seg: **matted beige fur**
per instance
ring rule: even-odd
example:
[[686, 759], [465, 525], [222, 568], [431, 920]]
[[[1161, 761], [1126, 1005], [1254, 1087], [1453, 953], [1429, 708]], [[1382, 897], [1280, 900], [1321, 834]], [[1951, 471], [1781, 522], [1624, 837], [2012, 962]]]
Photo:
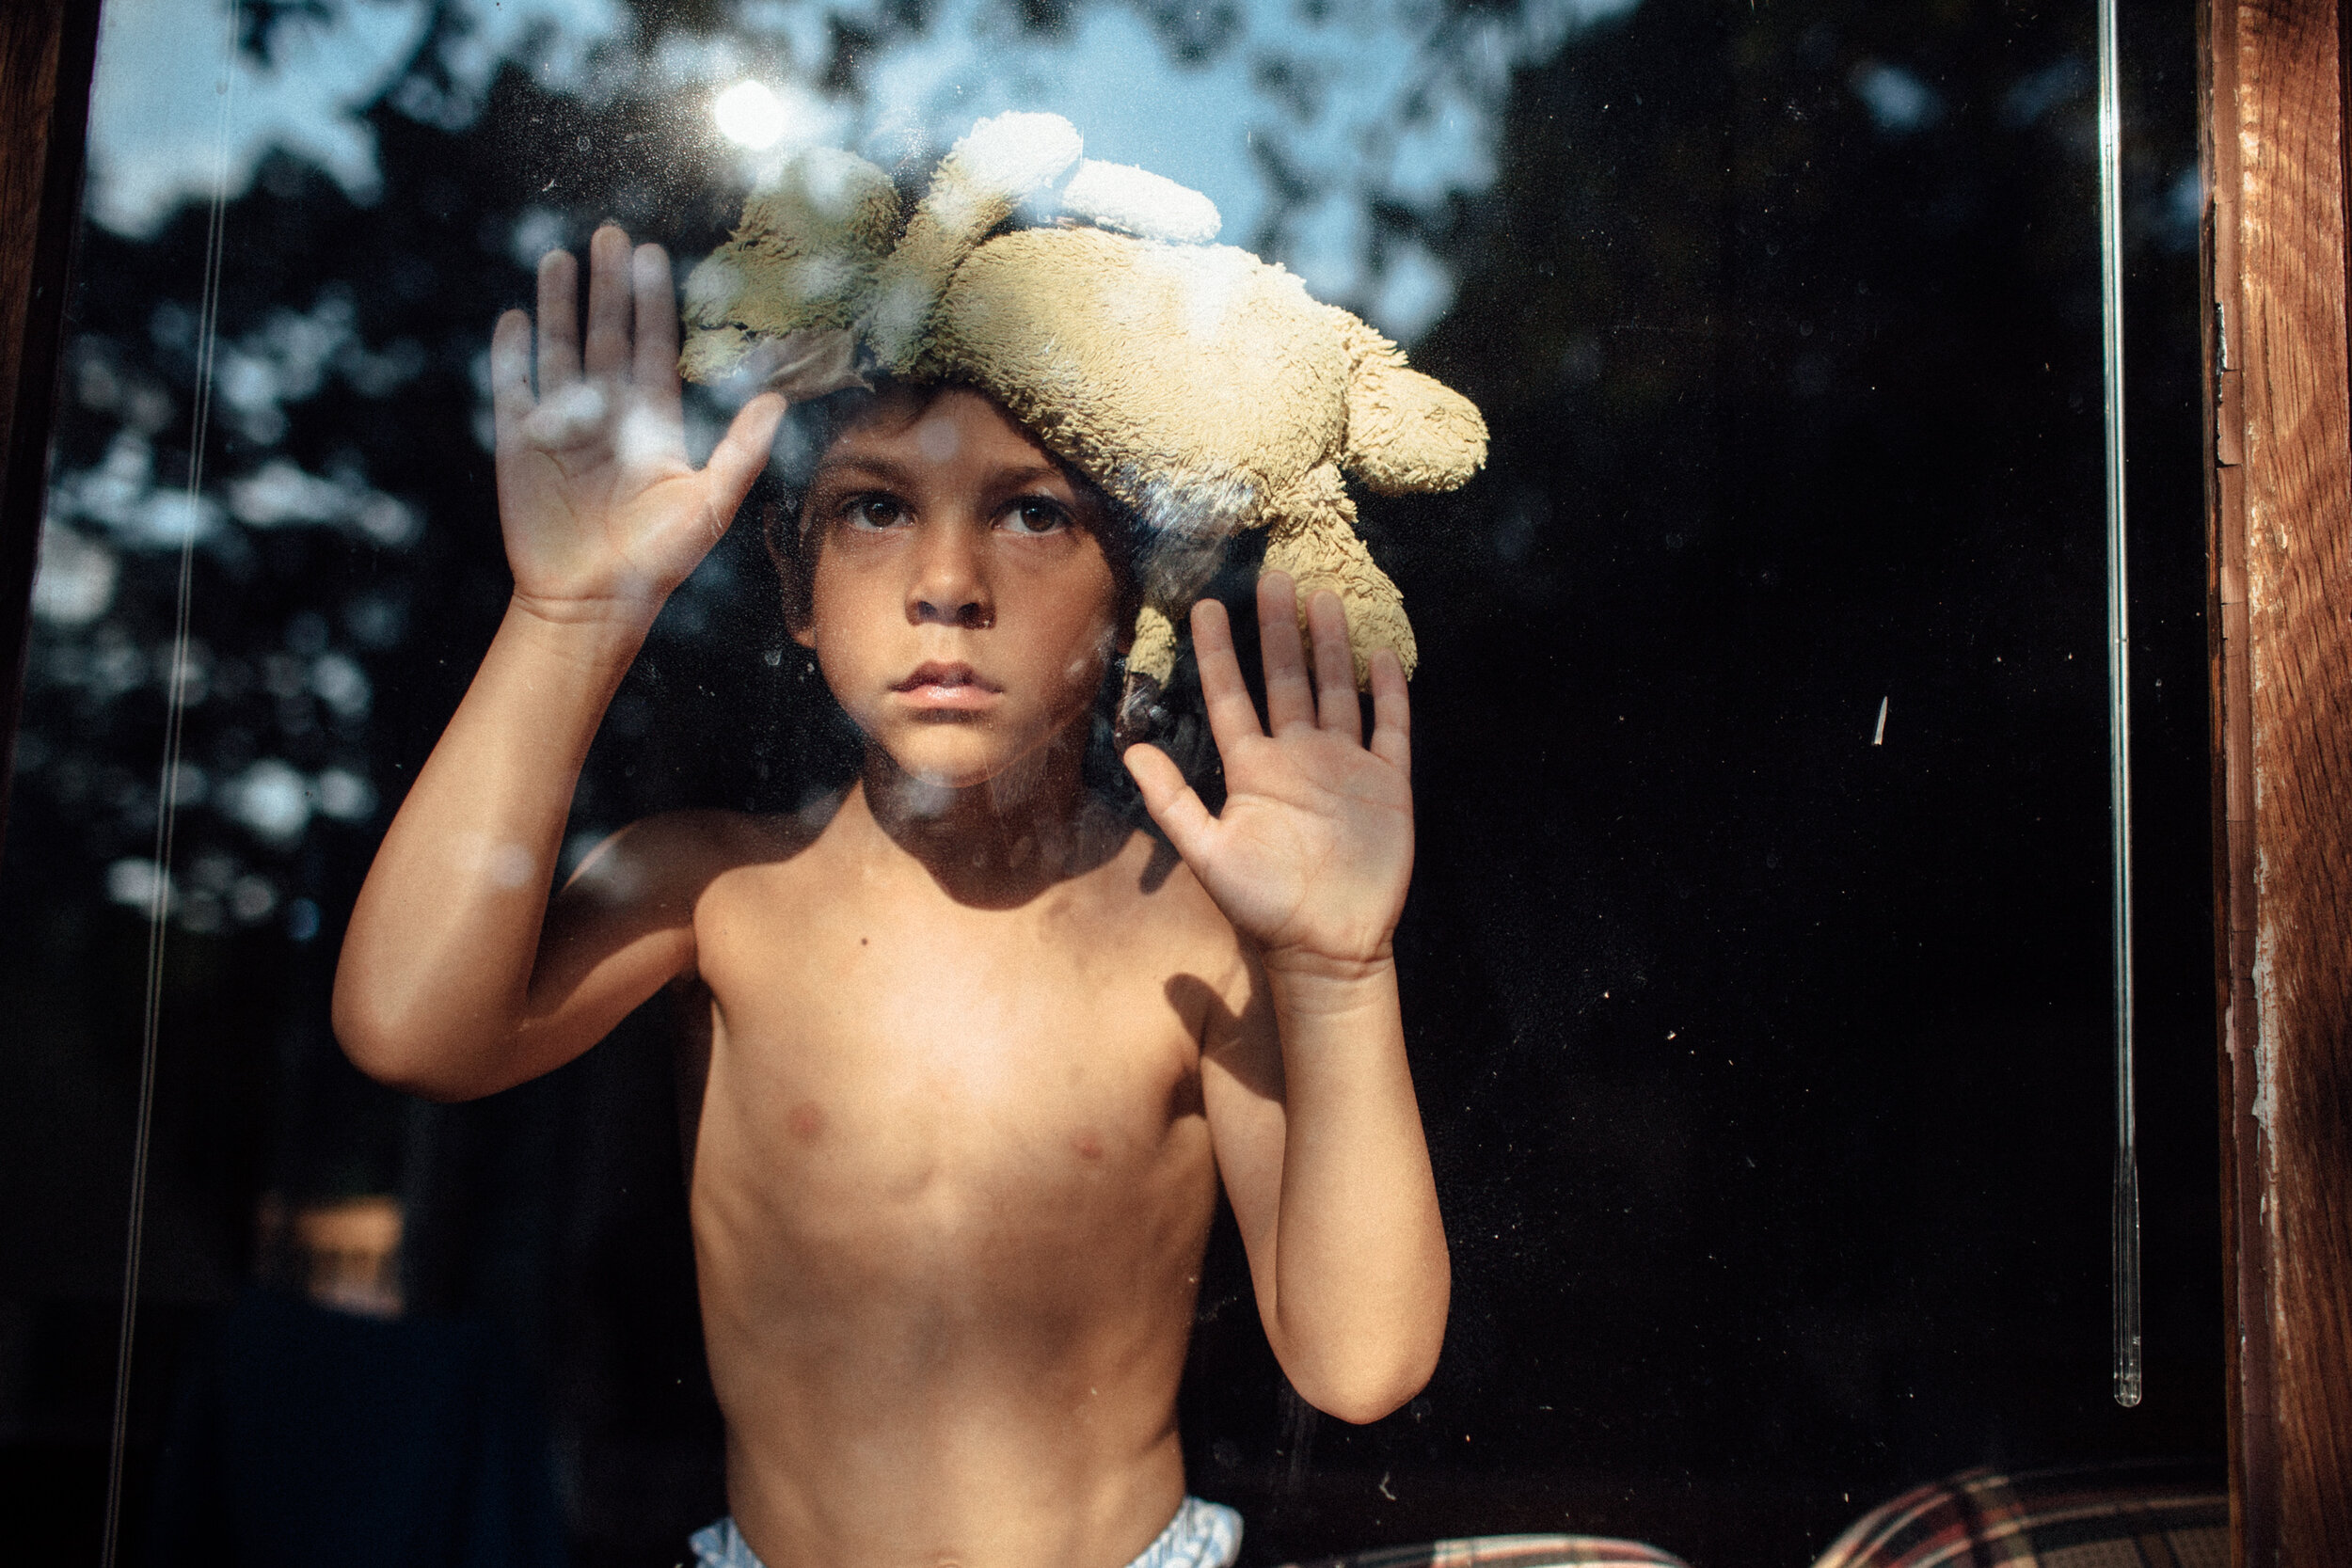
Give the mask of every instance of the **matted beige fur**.
[[[1359, 685], [1375, 649], [1392, 648], [1409, 675], [1418, 654], [1399, 594], [1358, 537], [1346, 477], [1384, 495], [1441, 491], [1460, 485], [1484, 463], [1487, 432], [1470, 402], [1407, 366], [1398, 347], [1351, 313], [1313, 300], [1295, 276], [1237, 248], [1212, 245], [1217, 218], [1205, 198], [1143, 170], [1083, 160], [1077, 132], [1056, 115], [1006, 114], [977, 123], [943, 161], [901, 231], [897, 194], [881, 169], [831, 149], [803, 153], [752, 194], [736, 233], [688, 279], [683, 373], [700, 381], [749, 375], [799, 398], [862, 384], [870, 373], [975, 385], [1157, 531], [1144, 572], [1145, 601], [1127, 658], [1131, 702], [1156, 692], [1174, 670], [1177, 626], [1237, 529], [1269, 528], [1264, 568], [1293, 574], [1303, 594], [1328, 587], [1345, 603]], [[1020, 213], [1042, 213], [1059, 221], [1014, 228]]]

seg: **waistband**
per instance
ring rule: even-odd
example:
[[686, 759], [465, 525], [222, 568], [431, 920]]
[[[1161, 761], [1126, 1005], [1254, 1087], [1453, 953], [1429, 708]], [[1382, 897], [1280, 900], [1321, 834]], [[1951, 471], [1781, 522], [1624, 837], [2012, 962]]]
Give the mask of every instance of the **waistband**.
[[[1232, 1508], [1187, 1496], [1163, 1531], [1126, 1568], [1229, 1568], [1237, 1556], [1243, 1527], [1240, 1515]], [[742, 1537], [730, 1515], [697, 1532], [689, 1541], [701, 1568], [766, 1568]]]

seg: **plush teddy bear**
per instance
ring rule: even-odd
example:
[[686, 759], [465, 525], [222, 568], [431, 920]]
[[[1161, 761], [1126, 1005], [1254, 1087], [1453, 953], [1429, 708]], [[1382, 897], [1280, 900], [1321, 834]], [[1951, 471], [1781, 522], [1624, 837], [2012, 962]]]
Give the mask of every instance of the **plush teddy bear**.
[[1268, 528], [1264, 569], [1290, 572], [1305, 596], [1329, 587], [1345, 605], [1359, 686], [1375, 648], [1391, 648], [1409, 675], [1417, 649], [1396, 589], [1359, 538], [1343, 474], [1384, 495], [1458, 487], [1484, 463], [1487, 432], [1470, 401], [1407, 366], [1398, 347], [1350, 312], [1314, 301], [1295, 277], [1240, 249], [1212, 244], [1220, 221], [1207, 198], [1142, 169], [1082, 159], [1079, 134], [1057, 115], [1009, 113], [978, 122], [938, 166], [924, 198], [903, 223], [898, 191], [882, 169], [838, 150], [803, 151], [752, 193], [736, 233], [688, 278], [682, 372], [693, 380], [750, 377], [797, 399], [868, 383], [869, 374], [971, 385], [997, 399], [1041, 441], [1152, 528], [1121, 719], [1149, 706], [1174, 669], [1177, 625], [1237, 529]]

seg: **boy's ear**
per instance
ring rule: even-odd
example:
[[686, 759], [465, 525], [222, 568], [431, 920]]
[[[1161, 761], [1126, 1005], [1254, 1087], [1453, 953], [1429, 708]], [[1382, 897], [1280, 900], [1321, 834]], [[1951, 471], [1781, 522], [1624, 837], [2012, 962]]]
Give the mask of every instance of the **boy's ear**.
[[813, 651], [816, 645], [816, 636], [812, 620], [787, 615], [787, 631], [794, 641], [805, 649]]

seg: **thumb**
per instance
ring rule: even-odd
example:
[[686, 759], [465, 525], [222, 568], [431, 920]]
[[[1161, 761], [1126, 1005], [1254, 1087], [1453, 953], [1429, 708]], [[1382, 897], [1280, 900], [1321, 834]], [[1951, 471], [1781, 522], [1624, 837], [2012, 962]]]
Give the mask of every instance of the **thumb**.
[[767, 460], [776, 429], [787, 407], [786, 400], [776, 393], [763, 393], [742, 405], [723, 437], [713, 450], [704, 470], [709, 487], [709, 501], [717, 516], [731, 517]]
[[1216, 821], [1171, 759], [1155, 746], [1140, 743], [1129, 747], [1121, 757], [1142, 794], [1147, 810], [1185, 862], [1195, 863], [1216, 827]]

